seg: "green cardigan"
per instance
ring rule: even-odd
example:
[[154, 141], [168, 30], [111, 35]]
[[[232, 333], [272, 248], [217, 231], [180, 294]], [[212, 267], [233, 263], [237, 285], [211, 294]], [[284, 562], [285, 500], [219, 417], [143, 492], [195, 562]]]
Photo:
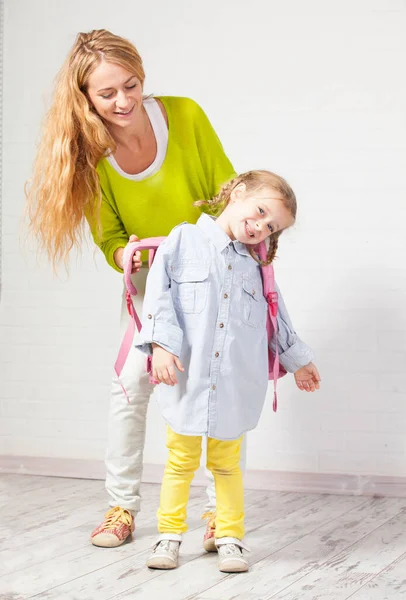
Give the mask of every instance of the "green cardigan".
[[115, 250], [126, 245], [131, 234], [137, 235], [140, 239], [153, 236], [166, 236], [175, 226], [184, 221], [195, 223], [200, 215], [200, 210], [192, 205], [194, 201], [202, 199], [208, 200], [217, 194], [221, 185], [235, 176], [234, 170], [224, 151], [220, 141], [204, 112], [197, 103], [190, 99], [178, 97], [159, 97], [165, 108], [168, 119], [168, 143], [166, 155], [162, 166], [156, 173], [139, 181], [128, 179], [117, 172], [106, 159], [102, 159], [97, 166], [102, 191], [101, 222], [101, 235], [97, 237], [95, 225], [90, 223], [95, 241], [105, 255], [107, 262], [120, 272], [113, 258]]

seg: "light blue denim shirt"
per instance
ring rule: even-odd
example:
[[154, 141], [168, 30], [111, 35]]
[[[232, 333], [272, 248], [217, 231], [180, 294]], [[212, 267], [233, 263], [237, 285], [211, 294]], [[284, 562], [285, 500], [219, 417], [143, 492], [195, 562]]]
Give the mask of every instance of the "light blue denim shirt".
[[[148, 276], [143, 311], [140, 350], [151, 353], [151, 342], [156, 343], [180, 358], [185, 371], [177, 372], [178, 384], [173, 387], [159, 384], [158, 400], [164, 419], [175, 432], [184, 435], [204, 435], [221, 440], [236, 439], [257, 425], [266, 396], [268, 381], [268, 363], [266, 322], [267, 304], [263, 295], [260, 268], [244, 244], [230, 239], [210, 216], [203, 214], [195, 225], [184, 223], [174, 229], [160, 246]], [[283, 301], [280, 296], [278, 320], [279, 328], [278, 344], [281, 364], [292, 373], [314, 359], [311, 349], [300, 340], [293, 330]]]

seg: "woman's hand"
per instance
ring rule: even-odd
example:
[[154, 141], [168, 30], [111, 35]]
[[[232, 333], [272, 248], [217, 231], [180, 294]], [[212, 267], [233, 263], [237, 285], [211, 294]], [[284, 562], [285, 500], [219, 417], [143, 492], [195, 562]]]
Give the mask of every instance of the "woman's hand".
[[152, 372], [153, 377], [160, 383], [164, 383], [171, 386], [177, 385], [178, 381], [176, 376], [175, 367], [180, 371], [185, 371], [179, 358], [158, 345], [154, 343], [152, 345], [153, 349]]
[[[122, 247], [116, 250], [114, 254], [114, 260], [118, 267], [122, 270], [124, 266], [123, 261], [124, 248]], [[141, 256], [141, 252], [137, 251], [133, 257], [132, 273], [135, 273], [139, 271], [142, 265]], [[129, 237], [129, 243], [139, 241], [139, 238], [134, 234]]]
[[311, 361], [309, 364], [299, 369], [294, 373], [294, 377], [298, 388], [303, 391], [313, 392], [320, 387], [320, 383], [321, 379], [318, 371], [315, 365]]
[[[138, 251], [134, 254], [133, 258], [132, 273], [135, 273], [139, 271], [142, 265], [141, 257], [141, 253], [142, 252]], [[135, 234], [131, 235], [129, 239], [129, 243], [139, 241], [139, 239]]]

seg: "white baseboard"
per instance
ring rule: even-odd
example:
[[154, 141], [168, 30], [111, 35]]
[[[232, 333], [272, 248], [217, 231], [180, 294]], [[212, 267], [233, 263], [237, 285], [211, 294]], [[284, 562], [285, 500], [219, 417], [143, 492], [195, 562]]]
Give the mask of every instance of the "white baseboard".
[[[248, 470], [243, 478], [246, 489], [254, 489], [308, 493], [325, 493], [332, 494], [389, 496], [406, 497], [406, 477], [402, 477], [325, 473], [288, 472], [261, 470]], [[103, 461], [56, 458], [15, 456], [0, 456], [0, 474], [8, 473], [66, 477], [84, 479], [98, 479], [103, 480], [105, 476], [105, 467]], [[161, 483], [164, 465], [145, 464], [143, 474], [143, 481], [149, 483]], [[193, 485], [205, 486], [207, 481], [202, 467], [197, 472], [193, 481]]]

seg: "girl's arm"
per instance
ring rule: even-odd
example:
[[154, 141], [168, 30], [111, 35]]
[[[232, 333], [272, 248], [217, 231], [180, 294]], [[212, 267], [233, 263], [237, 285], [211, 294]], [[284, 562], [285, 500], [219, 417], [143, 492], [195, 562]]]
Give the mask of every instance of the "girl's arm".
[[168, 264], [174, 250], [173, 239], [176, 235], [175, 230], [162, 243], [158, 249], [148, 275], [143, 306], [142, 326], [141, 335], [142, 342], [134, 346], [147, 354], [152, 354], [152, 344], [156, 344], [176, 357], [180, 357], [183, 337], [183, 333], [178, 322], [176, 312], [173, 305], [171, 291], [171, 279]]
[[[311, 348], [299, 338], [294, 329], [292, 324], [284, 301], [280, 291], [275, 282], [275, 290], [278, 294], [278, 313], [277, 317], [278, 327], [278, 339], [277, 339], [280, 362], [287, 372], [295, 373], [299, 369], [307, 365], [314, 360], [314, 354]], [[275, 353], [276, 345], [276, 340], [274, 335], [270, 343], [271, 350]]]

